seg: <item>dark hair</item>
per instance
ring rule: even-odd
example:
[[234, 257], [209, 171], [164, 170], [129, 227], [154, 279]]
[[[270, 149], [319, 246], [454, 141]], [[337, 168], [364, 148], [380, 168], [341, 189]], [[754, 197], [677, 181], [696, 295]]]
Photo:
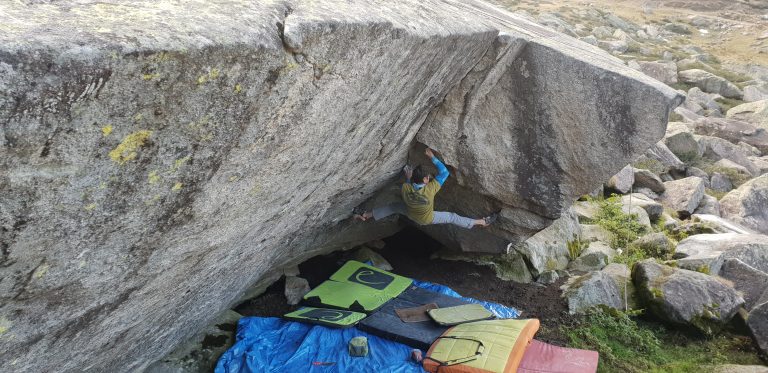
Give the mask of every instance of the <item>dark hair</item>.
[[423, 183], [423, 179], [429, 175], [428, 173], [424, 171], [421, 165], [417, 165], [413, 170], [411, 181], [411, 182], [416, 183], [418, 184]]

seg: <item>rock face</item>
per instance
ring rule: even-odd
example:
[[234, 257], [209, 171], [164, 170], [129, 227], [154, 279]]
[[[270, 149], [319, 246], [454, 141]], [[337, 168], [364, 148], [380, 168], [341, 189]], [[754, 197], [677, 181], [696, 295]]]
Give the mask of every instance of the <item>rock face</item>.
[[566, 268], [570, 260], [570, 255], [567, 246], [568, 242], [576, 238], [581, 236], [581, 227], [575, 212], [569, 212], [551, 225], [515, 247], [515, 250], [521, 254], [529, 265], [531, 273], [534, 277], [538, 277], [542, 273], [548, 271], [561, 270]]
[[732, 288], [719, 281], [714, 277], [692, 271], [665, 266], [655, 262], [651, 259], [639, 262], [634, 266], [632, 276], [638, 295], [642, 300], [644, 305], [659, 318], [675, 324], [690, 325], [705, 334], [710, 335], [722, 328], [736, 313], [739, 307], [745, 304], [743, 298]]
[[741, 91], [737, 86], [725, 79], [703, 70], [697, 69], [691, 69], [689, 70], [680, 71], [678, 75], [680, 81], [694, 85], [705, 92], [719, 94], [725, 97], [740, 99], [743, 95]]
[[724, 196], [720, 201], [722, 215], [727, 218], [744, 226], [768, 235], [768, 174], [752, 179]]
[[8, 337], [0, 338], [0, 371], [140, 371], [230, 307], [254, 285], [264, 286], [278, 277], [282, 269], [315, 255], [383, 237], [400, 228], [396, 223], [353, 223], [346, 219], [352, 209], [391, 185], [406, 160], [414, 138], [438, 150], [454, 172], [438, 198], [439, 208], [477, 217], [501, 209], [499, 224], [487, 230], [458, 231], [444, 226], [431, 233], [464, 250], [500, 252], [541, 230], [560, 217], [575, 198], [590, 191], [661, 139], [669, 110], [681, 102], [679, 94], [599, 50], [477, 1], [408, 0], [373, 4], [354, 1], [159, 2], [139, 0], [130, 3], [66, 1], [0, 3], [0, 320]]
[[758, 270], [738, 259], [726, 259], [723, 263], [720, 270], [719, 275], [733, 283], [735, 289], [742, 293], [745, 301], [745, 309], [748, 311], [755, 307], [764, 294], [768, 295], [768, 274], [762, 271]]
[[666, 84], [673, 84], [677, 83], [677, 67], [675, 63], [671, 61], [643, 62], [639, 62], [640, 71]]

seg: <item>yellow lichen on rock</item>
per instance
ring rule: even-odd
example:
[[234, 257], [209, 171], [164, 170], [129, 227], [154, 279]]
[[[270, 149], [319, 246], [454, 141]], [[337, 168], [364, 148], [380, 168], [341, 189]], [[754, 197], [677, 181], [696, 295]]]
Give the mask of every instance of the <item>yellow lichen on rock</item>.
[[174, 192], [177, 192], [181, 190], [183, 186], [183, 183], [179, 182], [178, 182], [170, 189]]
[[154, 184], [160, 181], [161, 177], [158, 173], [157, 170], [154, 170], [150, 172], [148, 176], [148, 180], [149, 184]]
[[146, 142], [152, 133], [152, 131], [146, 130], [141, 130], [127, 135], [116, 148], [109, 152], [109, 157], [114, 161], [122, 165], [131, 160], [136, 159], [138, 149], [145, 145]]
[[242, 86], [240, 84], [236, 84], [234, 88], [235, 93], [240, 93], [242, 90]]
[[113, 126], [110, 124], [103, 126], [101, 129], [103, 136], [105, 137], [111, 134], [113, 130]]
[[94, 210], [97, 206], [97, 204], [96, 203], [92, 203], [88, 205], [83, 208], [87, 211], [91, 211]]
[[50, 267], [50, 266], [46, 264], [42, 264], [34, 271], [33, 276], [34, 278], [39, 279], [40, 279], [45, 276], [45, 275]]

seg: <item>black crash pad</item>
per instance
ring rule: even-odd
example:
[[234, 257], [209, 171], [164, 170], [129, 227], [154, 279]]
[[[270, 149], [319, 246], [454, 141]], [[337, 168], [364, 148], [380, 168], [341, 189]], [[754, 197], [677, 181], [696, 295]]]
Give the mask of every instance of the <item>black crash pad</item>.
[[469, 303], [458, 298], [437, 293], [414, 286], [410, 286], [402, 294], [386, 303], [381, 308], [358, 323], [357, 327], [366, 332], [416, 348], [427, 350], [433, 342], [450, 327], [439, 325], [431, 320], [416, 322], [403, 322], [394, 311], [398, 309], [411, 308], [435, 302], [441, 308], [467, 304]]

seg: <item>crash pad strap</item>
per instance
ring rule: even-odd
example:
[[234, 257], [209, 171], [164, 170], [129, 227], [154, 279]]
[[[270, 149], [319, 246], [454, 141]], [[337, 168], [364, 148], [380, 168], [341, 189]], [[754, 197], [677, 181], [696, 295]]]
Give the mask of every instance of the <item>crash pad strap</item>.
[[427, 313], [429, 310], [438, 308], [438, 305], [434, 303], [430, 303], [420, 306], [407, 308], [395, 309], [394, 311], [401, 321], [408, 323], [430, 321], [431, 319]]

